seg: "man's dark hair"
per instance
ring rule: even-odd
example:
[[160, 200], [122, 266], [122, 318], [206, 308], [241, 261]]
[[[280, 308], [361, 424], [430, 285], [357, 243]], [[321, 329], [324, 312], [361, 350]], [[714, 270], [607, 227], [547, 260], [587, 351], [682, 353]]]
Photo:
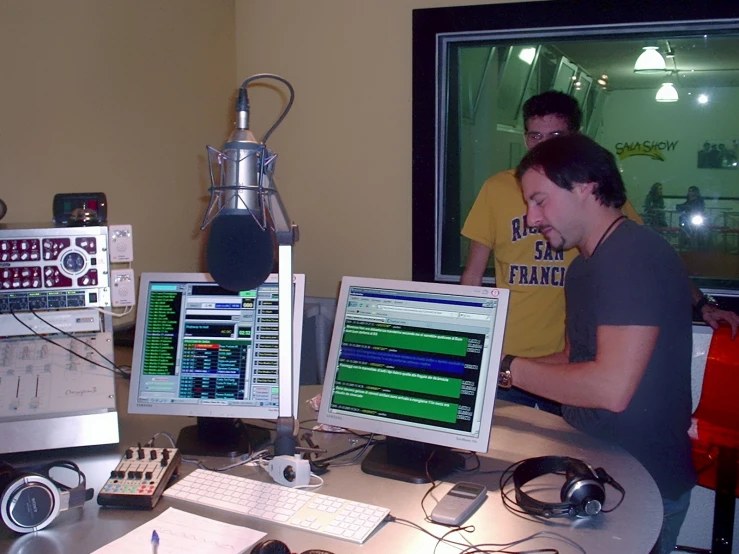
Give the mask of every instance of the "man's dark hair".
[[626, 193], [624, 184], [612, 153], [607, 150], [585, 135], [575, 134], [552, 138], [537, 145], [526, 154], [516, 170], [516, 178], [520, 181], [522, 176], [530, 169], [539, 170], [551, 181], [561, 188], [572, 191], [574, 183], [595, 183], [594, 194], [601, 204], [605, 206], [621, 208], [626, 200]]
[[579, 132], [582, 121], [582, 113], [579, 105], [576, 99], [569, 95], [562, 92], [552, 90], [539, 94], [528, 99], [523, 106], [524, 127], [526, 123], [531, 117], [541, 117], [549, 115], [557, 115], [563, 118], [567, 122], [568, 130], [573, 133]]

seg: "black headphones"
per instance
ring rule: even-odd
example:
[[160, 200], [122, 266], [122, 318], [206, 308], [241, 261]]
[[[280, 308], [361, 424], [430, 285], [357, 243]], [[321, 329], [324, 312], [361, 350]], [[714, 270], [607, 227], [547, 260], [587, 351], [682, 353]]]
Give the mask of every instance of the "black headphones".
[[[4, 461], [0, 461], [0, 516], [5, 525], [15, 532], [26, 533], [38, 531], [49, 525], [61, 511], [81, 506], [95, 495], [93, 489], [86, 489], [85, 475], [75, 463], [70, 461], [59, 461], [32, 468], [16, 468]], [[55, 468], [62, 468], [74, 471], [78, 478], [78, 484], [72, 488], [63, 484], [50, 477], [49, 472]]]
[[[278, 540], [266, 540], [256, 544], [249, 553], [252, 554], [292, 554], [290, 549], [286, 544]], [[319, 549], [311, 549], [302, 552], [302, 554], [332, 554], [331, 552]]]
[[[515, 490], [516, 503], [521, 509], [530, 514], [547, 518], [566, 516], [593, 516], [601, 512], [605, 499], [605, 483], [609, 484], [621, 493], [623, 501], [624, 489], [602, 468], [594, 469], [583, 461], [574, 458], [555, 456], [546, 456], [523, 460], [515, 465], [512, 477]], [[561, 503], [549, 503], [534, 498], [522, 490], [523, 486], [534, 479], [549, 473], [565, 474], [565, 481], [560, 492]]]

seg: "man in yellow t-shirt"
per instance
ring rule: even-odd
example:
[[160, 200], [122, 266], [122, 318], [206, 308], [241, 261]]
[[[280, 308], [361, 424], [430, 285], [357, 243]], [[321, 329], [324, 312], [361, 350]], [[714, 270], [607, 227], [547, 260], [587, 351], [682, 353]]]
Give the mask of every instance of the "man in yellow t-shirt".
[[[562, 351], [564, 347], [564, 330], [565, 308], [564, 283], [567, 269], [577, 254], [577, 250], [559, 251], [552, 249], [545, 238], [526, 224], [526, 208], [519, 185], [512, 169], [494, 175], [484, 183], [461, 231], [471, 242], [467, 263], [460, 284], [480, 285], [492, 251], [494, 255], [496, 286], [511, 290], [504, 348], [504, 353], [517, 356], [538, 357]], [[557, 91], [549, 91], [528, 99], [523, 108], [526, 147], [530, 149], [539, 143], [552, 137], [579, 132], [582, 116], [579, 105], [573, 97]], [[498, 397], [558, 413], [559, 409], [557, 405], [519, 390], [512, 389], [505, 392], [499, 391]], [[641, 219], [628, 201], [623, 210], [629, 218], [641, 223]]]

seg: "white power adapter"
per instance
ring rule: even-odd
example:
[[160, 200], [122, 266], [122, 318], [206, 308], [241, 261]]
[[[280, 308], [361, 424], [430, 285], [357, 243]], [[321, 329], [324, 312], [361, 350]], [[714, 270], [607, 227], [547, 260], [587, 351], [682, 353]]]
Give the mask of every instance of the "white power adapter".
[[132, 225], [111, 225], [108, 227], [109, 241], [109, 257], [111, 263], [132, 262], [133, 258]]
[[304, 486], [310, 483], [310, 462], [297, 454], [293, 456], [284, 455], [275, 457], [269, 461], [268, 468], [268, 472], [276, 483], [289, 487]]
[[118, 269], [110, 271], [111, 279], [111, 301], [113, 307], [126, 307], [135, 305], [135, 279], [133, 269]]

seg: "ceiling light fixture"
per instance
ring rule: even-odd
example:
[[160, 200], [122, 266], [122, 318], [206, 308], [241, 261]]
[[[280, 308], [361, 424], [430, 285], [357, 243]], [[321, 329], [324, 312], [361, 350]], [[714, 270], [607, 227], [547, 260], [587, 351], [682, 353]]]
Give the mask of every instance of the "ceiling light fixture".
[[655, 99], [658, 102], [677, 102], [679, 99], [678, 93], [673, 84], [668, 82], [669, 83], [663, 83], [659, 90], [657, 92]]
[[666, 64], [664, 59], [656, 46], [648, 46], [643, 48], [643, 51], [636, 61], [634, 68], [635, 73], [649, 74], [660, 73], [664, 73], [666, 70]]
[[532, 47], [527, 47], [529, 48], [524, 48], [519, 52], [518, 57], [523, 61], [529, 65], [533, 65], [532, 64], [536, 56], [536, 49]]

